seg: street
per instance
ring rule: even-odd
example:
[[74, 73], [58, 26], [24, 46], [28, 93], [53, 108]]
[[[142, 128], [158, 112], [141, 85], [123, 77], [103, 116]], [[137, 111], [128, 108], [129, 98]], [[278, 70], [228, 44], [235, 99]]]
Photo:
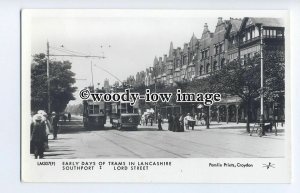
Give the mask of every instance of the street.
[[268, 132], [266, 136], [258, 137], [256, 133], [251, 136], [247, 133], [244, 124], [229, 123], [229, 124], [224, 123], [217, 125], [212, 124], [210, 130], [203, 126], [196, 126], [194, 130], [188, 130], [184, 132], [172, 132], [167, 130], [168, 124], [164, 122], [162, 131], [157, 131], [157, 125], [149, 126], [139, 126], [137, 131], [133, 131], [129, 130], [121, 131], [111, 128], [108, 122], [103, 130], [84, 130], [82, 123], [82, 118], [73, 116], [71, 122], [60, 122], [60, 132], [57, 140], [52, 140], [52, 135], [49, 136], [49, 149], [45, 153], [45, 159], [99, 158], [225, 158], [248, 157], [254, 158], [261, 157], [284, 157], [285, 153], [284, 151], [285, 137], [283, 129], [279, 129], [278, 137], [273, 134]]

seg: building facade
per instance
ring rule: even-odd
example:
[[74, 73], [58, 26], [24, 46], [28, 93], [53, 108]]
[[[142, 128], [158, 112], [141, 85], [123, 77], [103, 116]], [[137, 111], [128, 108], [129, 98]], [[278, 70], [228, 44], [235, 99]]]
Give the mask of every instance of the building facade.
[[[238, 18], [231, 18], [227, 20], [223, 20], [223, 18], [219, 17], [213, 33], [209, 29], [209, 27], [206, 22], [199, 40], [194, 33], [189, 42], [184, 44], [182, 48], [180, 47], [174, 48], [173, 42], [170, 43], [169, 49], [169, 53], [154, 59], [152, 67], [146, 69], [142, 77], [144, 81], [140, 81], [141, 78], [136, 77], [136, 80], [147, 86], [157, 83], [161, 83], [167, 86], [174, 85], [178, 82], [192, 81], [195, 79], [200, 79], [208, 76], [212, 73], [220, 69], [229, 62], [239, 59], [242, 61], [242, 65], [246, 63], [257, 54], [260, 53], [261, 47], [260, 40], [262, 35], [264, 45], [264, 49], [270, 52], [279, 50], [284, 53], [284, 25], [282, 20], [277, 18], [256, 18], [252, 17]], [[215, 120], [220, 121], [237, 121], [245, 119], [245, 109], [241, 105], [241, 100], [235, 96], [225, 98], [218, 106], [212, 107], [211, 112]], [[256, 112], [253, 112], [253, 119], [256, 119]]]

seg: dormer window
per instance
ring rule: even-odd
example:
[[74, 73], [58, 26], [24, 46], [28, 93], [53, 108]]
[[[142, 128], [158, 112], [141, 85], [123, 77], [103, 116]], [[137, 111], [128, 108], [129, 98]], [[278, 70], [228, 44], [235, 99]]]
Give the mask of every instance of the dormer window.
[[219, 49], [219, 53], [222, 53], [224, 50], [224, 44], [220, 44]]
[[218, 54], [218, 47], [219, 46], [215, 45], [215, 54]]
[[277, 30], [277, 37], [283, 37], [283, 31], [281, 30]]
[[245, 40], [250, 40], [251, 39], [251, 35], [249, 30], [247, 33], [247, 39]]

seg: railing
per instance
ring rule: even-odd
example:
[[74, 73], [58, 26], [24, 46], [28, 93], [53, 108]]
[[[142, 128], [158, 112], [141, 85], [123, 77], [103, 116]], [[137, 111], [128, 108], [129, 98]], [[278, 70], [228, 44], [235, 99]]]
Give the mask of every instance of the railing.
[[252, 42], [256, 41], [260, 39], [260, 36], [256, 37], [255, 37], [245, 41], [241, 41], [240, 44], [241, 45], [242, 45]]
[[[248, 43], [256, 41], [260, 39], [260, 36], [256, 36], [258, 37], [255, 37], [245, 41], [241, 41], [240, 44], [241, 45], [248, 44]], [[263, 35], [263, 39], [284, 39], [284, 36], [276, 36], [272, 35], [274, 36], [267, 35]]]

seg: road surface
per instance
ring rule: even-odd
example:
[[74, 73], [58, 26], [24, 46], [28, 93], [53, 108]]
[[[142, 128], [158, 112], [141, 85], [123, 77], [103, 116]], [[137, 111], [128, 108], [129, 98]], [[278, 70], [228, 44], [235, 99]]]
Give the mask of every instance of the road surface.
[[163, 131], [157, 131], [157, 125], [151, 126], [139, 126], [138, 131], [121, 131], [111, 128], [108, 122], [103, 130], [84, 130], [81, 119], [82, 118], [76, 117], [69, 122], [62, 122], [60, 132], [57, 140], [52, 140], [51, 134], [49, 137], [49, 149], [45, 154], [45, 159], [53, 158], [57, 159], [86, 158], [219, 158], [226, 158], [249, 157], [253, 158], [260, 157], [284, 157], [284, 132], [279, 132], [278, 137], [271, 133], [264, 137], [250, 136], [245, 131], [245, 129], [228, 127], [224, 129], [212, 128], [214, 129], [207, 129], [203, 126], [196, 127], [195, 130], [188, 130], [184, 132], [172, 132], [167, 130], [167, 123], [163, 125]]

